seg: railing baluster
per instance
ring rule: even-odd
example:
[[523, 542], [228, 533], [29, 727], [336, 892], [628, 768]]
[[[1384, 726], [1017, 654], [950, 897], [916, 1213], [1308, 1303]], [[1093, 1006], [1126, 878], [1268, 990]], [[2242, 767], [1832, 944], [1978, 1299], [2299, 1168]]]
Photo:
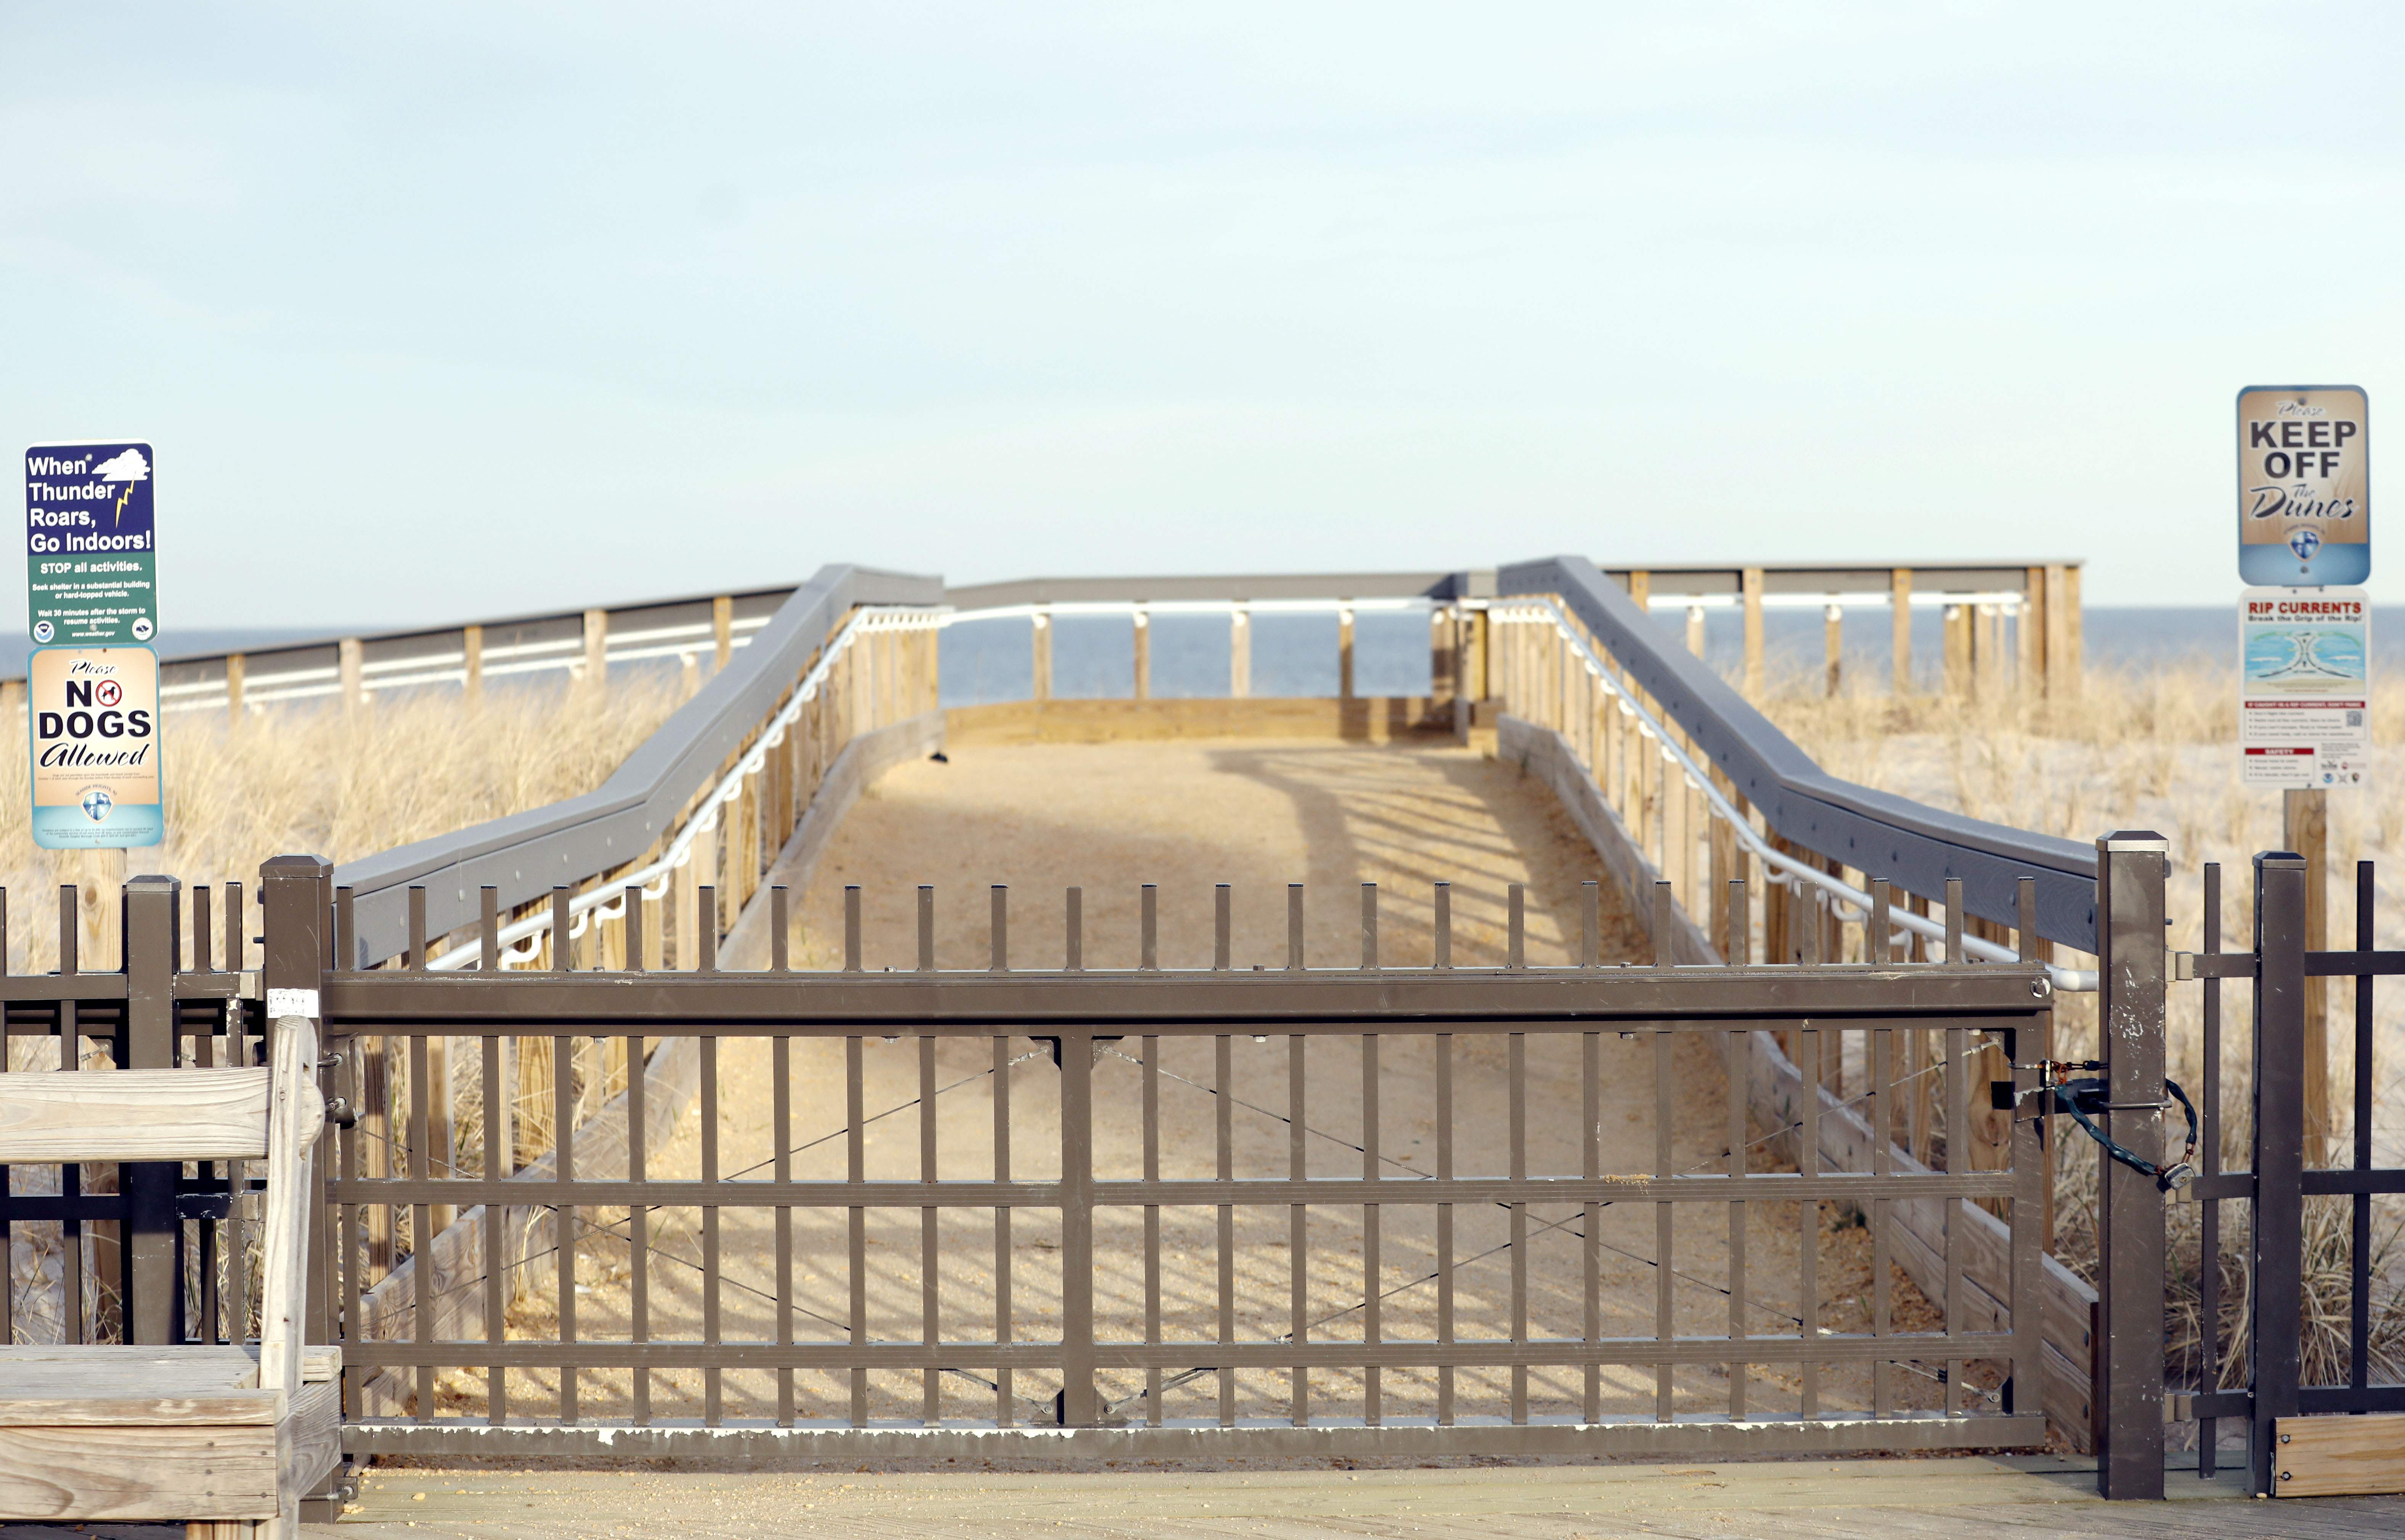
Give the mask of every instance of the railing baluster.
[[[701, 1181], [714, 1185], [720, 1179], [720, 1127], [719, 1039], [714, 1035], [703, 1035], [698, 1043], [700, 1100], [699, 1122]], [[723, 1342], [720, 1211], [714, 1203], [702, 1207], [702, 1267], [703, 1339], [706, 1346], [714, 1350]], [[704, 1424], [716, 1427], [723, 1420], [723, 1373], [714, 1363], [704, 1368]], [[713, 926], [705, 918], [702, 934]]]
[[[575, 1181], [575, 1038], [564, 1035], [553, 1037], [555, 1176], [564, 1189]], [[555, 1241], [556, 1308], [561, 1344], [572, 1347], [577, 1340], [576, 1285], [576, 1251], [579, 1206], [563, 1197], [555, 1207]], [[579, 1375], [571, 1357], [560, 1369], [558, 1384], [559, 1421], [572, 1426], [578, 1419]], [[568, 945], [564, 924], [554, 931], [556, 966], [563, 967]], [[567, 903], [565, 889], [555, 891], [555, 917], [563, 917]]]
[[[792, 1033], [781, 1031], [771, 1038], [771, 1129], [773, 1143], [771, 1179], [781, 1186], [792, 1182]], [[781, 1349], [790, 1350], [794, 1343], [794, 1307], [793, 1207], [780, 1203], [773, 1215], [776, 1272], [776, 1342]], [[790, 1363], [781, 1363], [777, 1372], [778, 1426], [793, 1426], [796, 1418], [795, 1369]]]
[[[1818, 1264], [1820, 1248], [1821, 1200], [1807, 1197], [1798, 1204], [1799, 1241], [1798, 1334], [1806, 1348], [1799, 1370], [1801, 1415], [1808, 1419], [1819, 1415], [1819, 1362], [1809, 1355], [1811, 1343], [1820, 1336]], [[1800, 1172], [1807, 1178], [1821, 1175], [1820, 1126], [1823, 1057], [1826, 1033], [1807, 1025], [1795, 1032], [1799, 1075], [1798, 1098], [1802, 1103], [1797, 1162]], [[1955, 1226], [1948, 1225], [1949, 1243]]]
[[[1751, 1087], [1748, 1071], [1751, 1046], [1751, 1030], [1740, 1029], [1725, 1035], [1723, 1060], [1727, 1069], [1726, 1133], [1729, 1149], [1727, 1171], [1732, 1178], [1744, 1179], [1748, 1170], [1748, 1112]], [[1748, 1336], [1747, 1291], [1748, 1204], [1741, 1197], [1728, 1204], [1729, 1286], [1728, 1336], [1736, 1341]], [[1749, 1363], [1738, 1358], [1728, 1365], [1730, 1386], [1729, 1415], [1740, 1421], [1746, 1417]]]
[[[1160, 1181], [1159, 1100], [1161, 1041], [1158, 1035], [1146, 1035], [1142, 1041], [1141, 1103], [1140, 1107], [1144, 1180], [1149, 1184]], [[1161, 1340], [1161, 1219], [1160, 1204], [1146, 1204], [1144, 1209], [1145, 1339], [1148, 1346], [1158, 1346]], [[1161, 1370], [1158, 1365], [1147, 1365], [1146, 1377], [1146, 1424], [1152, 1427], [1163, 1425], [1163, 1390]]]
[[[1601, 1035], [1591, 1031], [1581, 1034], [1582, 1133], [1582, 1175], [1590, 1182], [1601, 1178]], [[1600, 1246], [1599, 1223], [1601, 1204], [1591, 1196], [1583, 1204], [1582, 1239], [1583, 1320], [1585, 1339], [1591, 1346], [1601, 1340]], [[1591, 1362], [1584, 1366], [1582, 1421], [1591, 1425], [1600, 1420], [1600, 1365]]]
[[[1010, 1039], [997, 1034], [992, 1041], [992, 1085], [993, 1179], [999, 1185], [1011, 1181], [1010, 1120]], [[997, 1347], [1007, 1350], [1013, 1342], [1012, 1239], [1012, 1209], [1005, 1203], [994, 1208], [994, 1325]], [[1007, 1428], [1014, 1421], [1012, 1368], [1006, 1365], [996, 1366], [996, 1425]]]
[[[1666, 1180], [1674, 1174], [1673, 1139], [1675, 1124], [1674, 1080], [1674, 1033], [1658, 1029], [1653, 1032], [1655, 1175]], [[1655, 1337], [1665, 1346], [1675, 1339], [1674, 1299], [1674, 1205], [1667, 1200], [1655, 1202]], [[1674, 1420], [1673, 1365], [1665, 1360], [1655, 1368], [1655, 1420], [1667, 1424]]]
[[[1507, 1069], [1509, 1177], [1515, 1186], [1509, 1211], [1511, 1341], [1523, 1348], [1528, 1342], [1528, 1239], [1526, 1204], [1516, 1185], [1527, 1182], [1526, 1032], [1507, 1033]], [[1526, 1425], [1528, 1416], [1527, 1365], [1514, 1363], [1510, 1377], [1510, 1417], [1514, 1425]]]
[[[938, 1179], [936, 1038], [923, 1032], [918, 1039], [921, 1181], [928, 1184], [932, 1197]], [[921, 1343], [932, 1351], [940, 1340], [939, 1208], [933, 1201], [921, 1207]], [[930, 1367], [923, 1370], [921, 1421], [930, 1428], [941, 1422], [941, 1368]]]
[[[1215, 1175], [1222, 1183], [1232, 1181], [1232, 1100], [1234, 1094], [1231, 1036], [1221, 1033], [1215, 1038]], [[1235, 1342], [1235, 1250], [1232, 1204], [1217, 1205], [1217, 1341], [1224, 1350]], [[1236, 1421], [1236, 1380], [1234, 1368], [1224, 1362], [1218, 1370], [1218, 1416], [1221, 1426], [1232, 1427]]]
[[[864, 1039], [856, 1034], [845, 1038], [845, 1079], [847, 1181], [856, 1185], [865, 1182], [865, 1142]], [[855, 1349], [865, 1348], [869, 1341], [866, 1314], [865, 1208], [856, 1205], [847, 1208], [848, 1228], [849, 1339]], [[849, 1412], [851, 1426], [865, 1427], [868, 1421], [868, 1381], [865, 1368], [851, 1368]]]
[[[514, 1171], [514, 1121], [503, 1105], [502, 1038], [495, 1031], [481, 1037], [481, 1093], [485, 1109], [481, 1175], [484, 1181], [482, 1295], [486, 1360], [488, 1421], [499, 1427], [507, 1418], [507, 1370], [498, 1362], [499, 1349], [506, 1337], [504, 1278], [499, 1263], [505, 1197], [499, 1183]], [[640, 1247], [640, 1211], [636, 1211], [631, 1227]], [[640, 1149], [640, 1129], [629, 1127], [634, 1148]], [[640, 1299], [640, 1263], [637, 1263], [637, 1299]]]
[[[1362, 1172], [1365, 1183], [1381, 1179], [1380, 1037], [1369, 1032], [1360, 1037], [1362, 1073], [1361, 1086]], [[1363, 1341], [1373, 1350], [1382, 1342], [1382, 1211], [1379, 1204], [1363, 1205]], [[1363, 1369], [1363, 1413], [1366, 1423], [1373, 1428], [1383, 1422], [1382, 1370], [1374, 1362]], [[1365, 887], [1365, 894], [1374, 894], [1374, 887]]]
[[[1308, 1206], [1296, 1203], [1289, 1205], [1288, 1258], [1290, 1323], [1288, 1339], [1299, 1351], [1309, 1341]], [[1288, 1035], [1288, 1180], [1298, 1183], [1307, 1181], [1306, 1035], [1293, 1032]], [[1290, 1370], [1289, 1421], [1297, 1427], [1308, 1425], [1310, 1419], [1310, 1370], [1298, 1363]]]

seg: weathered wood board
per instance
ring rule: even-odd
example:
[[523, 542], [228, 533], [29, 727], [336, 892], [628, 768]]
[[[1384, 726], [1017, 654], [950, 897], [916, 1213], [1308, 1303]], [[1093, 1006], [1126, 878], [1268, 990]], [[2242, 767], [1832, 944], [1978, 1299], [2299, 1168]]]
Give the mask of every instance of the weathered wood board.
[[0, 1165], [102, 1161], [248, 1159], [264, 1155], [271, 1071], [258, 1068], [19, 1072], [0, 1076]]
[[2282, 1497], [2362, 1495], [2405, 1492], [2405, 1413], [2314, 1416], [2274, 1419], [2275, 1495]]

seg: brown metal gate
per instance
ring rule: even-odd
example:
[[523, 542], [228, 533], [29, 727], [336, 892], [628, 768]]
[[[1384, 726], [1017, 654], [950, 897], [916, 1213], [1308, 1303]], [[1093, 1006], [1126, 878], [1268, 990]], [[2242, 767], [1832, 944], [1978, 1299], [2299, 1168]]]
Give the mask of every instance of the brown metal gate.
[[[1970, 1285], [1950, 1222], [1934, 1319], [1899, 1322], [1888, 1266], [1902, 1205], [2036, 1215], [2041, 1197], [2034, 1124], [2016, 1124], [2008, 1169], [1921, 1169], [1881, 1140], [1864, 1169], [1824, 1169], [1816, 1121], [1840, 1108], [1891, 1125], [1906, 1033], [1929, 1033], [1945, 1066], [1947, 1149], [1966, 1150], [1977, 1043], [2043, 1030], [2050, 992], [2040, 964], [1450, 969], [1443, 929], [1425, 966], [1395, 966], [1378, 954], [1375, 889], [1365, 889], [1358, 965], [1305, 967], [1297, 889], [1285, 966], [1230, 968], [1224, 917], [1215, 970], [1082, 970], [1012, 967], [1001, 890], [987, 967], [936, 969], [925, 889], [915, 972], [751, 973], [432, 973], [416, 966], [266, 982], [320, 990], [328, 1035], [353, 1067], [368, 1052], [395, 1056], [397, 1175], [362, 1176], [367, 1121], [341, 1135], [324, 1277], [343, 1334], [356, 1453], [911, 1456], [1790, 1451], [2033, 1445], [2045, 1435], [2034, 1402], [2039, 1331], [2035, 1224], [2010, 1225], [2009, 1298]], [[548, 1156], [522, 1169], [498, 1117], [442, 1173], [426, 1159], [429, 1043], [465, 1040], [484, 1106], [501, 1106], [505, 1054], [550, 1050], [556, 1130]], [[1783, 1042], [1821, 1086], [1822, 1064], [1854, 1066], [1855, 1096], [1805, 1096], [1784, 1127], [1748, 1122], [1748, 1065]], [[1869, 1233], [1871, 1297], [1834, 1299], [1819, 1245], [1824, 1213], [1843, 1210]], [[745, 1170], [721, 1146], [734, 1057], [771, 1066], [767, 1104]], [[407, 1290], [369, 1275], [360, 1240], [375, 1214], [419, 1244]], [[1651, 1155], [1635, 1169], [1607, 1169], [1604, 1118], [1651, 1110]], [[666, 1171], [660, 1098], [691, 1089], [700, 1105], [682, 1171]], [[1726, 1076], [1725, 1114], [1681, 1126], [1681, 1076]], [[580, 1120], [600, 1052], [622, 1043], [626, 1090]], [[839, 1099], [830, 1127], [804, 1127], [795, 1103]], [[279, 880], [323, 893], [323, 875], [291, 862]], [[662, 1213], [696, 1216], [666, 1245]], [[992, 1109], [964, 1120], [965, 1085]], [[1472, 1141], [1500, 1169], [1467, 1169]]]

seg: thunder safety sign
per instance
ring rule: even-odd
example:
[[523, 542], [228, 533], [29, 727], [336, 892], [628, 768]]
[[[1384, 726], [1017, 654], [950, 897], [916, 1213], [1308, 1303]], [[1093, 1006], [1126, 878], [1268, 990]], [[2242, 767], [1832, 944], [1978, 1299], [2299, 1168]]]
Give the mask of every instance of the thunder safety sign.
[[32, 831], [37, 847], [53, 849], [151, 847], [163, 840], [157, 658], [147, 646], [109, 648], [44, 648], [28, 658], [28, 718], [32, 760]]
[[2242, 596], [2240, 616], [2242, 785], [2258, 788], [2360, 788], [2369, 770], [2370, 735], [2369, 697], [2370, 608], [2366, 591], [2354, 588], [2249, 588]]
[[139, 441], [35, 444], [24, 452], [30, 636], [37, 645], [101, 645], [150, 642], [158, 629], [151, 446]]

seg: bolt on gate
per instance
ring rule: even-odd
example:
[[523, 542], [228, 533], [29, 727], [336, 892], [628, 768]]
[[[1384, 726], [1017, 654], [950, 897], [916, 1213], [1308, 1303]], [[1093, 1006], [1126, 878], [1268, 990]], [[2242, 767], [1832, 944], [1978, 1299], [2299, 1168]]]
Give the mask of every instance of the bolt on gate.
[[[1222, 887], [1211, 969], [1159, 968], [1147, 891], [1143, 966], [1085, 969], [1072, 889], [1062, 965], [1027, 969], [1008, 952], [1008, 892], [992, 892], [992, 955], [970, 970], [936, 966], [931, 889], [921, 889], [917, 967], [863, 969], [853, 889], [843, 971], [720, 973], [706, 950], [697, 973], [429, 971], [421, 920], [402, 969], [316, 971], [349, 918], [322, 862], [288, 857], [267, 869], [269, 915], [316, 932], [270, 938], [268, 989], [313, 989], [344, 1065], [378, 1038], [405, 1045], [408, 1173], [362, 1177], [359, 1127], [341, 1131], [317, 1274], [345, 1353], [356, 1453], [772, 1452], [856, 1455], [1142, 1451], [1278, 1454], [1814, 1450], [2038, 1444], [2044, 1419], [2010, 1388], [2036, 1379], [2037, 1312], [1967, 1295], [1953, 1240], [1934, 1319], [1899, 1322], [1886, 1267], [1898, 1206], [1989, 1203], [2011, 1214], [2012, 1295], [2036, 1297], [2038, 1173], [2034, 1124], [2018, 1126], [2009, 1169], [1905, 1170], [1882, 1143], [1861, 1170], [1823, 1166], [1809, 1097], [1786, 1128], [1749, 1125], [1743, 1066], [1779, 1033], [1808, 1067], [1825, 1054], [1862, 1065], [1873, 1126], [1894, 1100], [1902, 1034], [1933, 1033], [1948, 1076], [1950, 1148], [1964, 1148], [1974, 1037], [2035, 1042], [2051, 1002], [2040, 964], [1885, 963], [1805, 967], [1596, 966], [1594, 886], [1579, 966], [1526, 966], [1517, 892], [1507, 967], [1452, 968], [1444, 889], [1431, 955], [1404, 964], [1379, 950], [1376, 889], [1361, 890], [1361, 957], [1314, 968], [1301, 954], [1303, 890], [1289, 890], [1289, 951], [1279, 966], [1235, 967]], [[551, 1051], [555, 1121], [549, 1155], [518, 1169], [504, 1116], [488, 1116], [448, 1173], [425, 1159], [427, 1039], [471, 1040], [489, 1094], [506, 1052]], [[483, 1240], [369, 1331], [359, 1239], [372, 1210], [423, 1236], [442, 1205]], [[1862, 1215], [1876, 1262], [1859, 1329], [1834, 1327], [1819, 1239], [1824, 1202]], [[582, 1042], [619, 1039], [628, 1067], [615, 1121], [577, 1116]], [[768, 1071], [745, 1112], [761, 1133], [737, 1168], [723, 1129], [738, 1059]], [[1682, 1127], [1681, 1077], [1727, 1078], [1723, 1114]], [[1637, 1169], [1606, 1161], [1607, 1119], [1650, 1122]], [[699, 1120], [680, 1143], [650, 1099], [690, 1083]], [[797, 1114], [839, 1104], [823, 1128]]]

